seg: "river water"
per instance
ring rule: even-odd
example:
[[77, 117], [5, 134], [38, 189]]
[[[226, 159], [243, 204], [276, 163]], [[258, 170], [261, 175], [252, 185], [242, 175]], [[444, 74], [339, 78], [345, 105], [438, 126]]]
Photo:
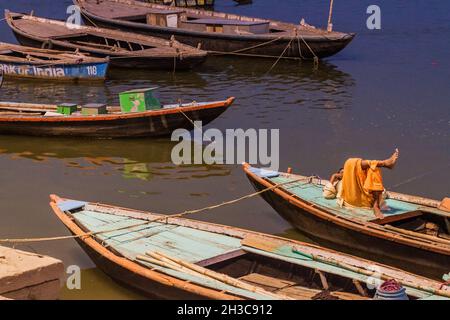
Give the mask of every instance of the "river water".
[[[6, 82], [0, 91], [0, 100], [51, 103], [63, 101], [118, 103], [118, 92], [139, 87], [159, 86], [162, 102], [222, 99], [229, 96], [237, 97], [235, 105], [209, 126], [223, 130], [229, 128], [280, 128], [280, 171], [292, 166], [294, 171], [308, 175], [315, 174], [326, 177], [349, 157], [385, 158], [397, 147], [401, 150], [400, 160], [396, 169], [385, 173], [385, 184], [392, 190], [438, 199], [449, 195], [450, 167], [450, 40], [450, 2], [433, 0], [401, 1], [376, 1], [382, 10], [381, 30], [368, 30], [366, 26], [366, 9], [373, 2], [357, 0], [335, 1], [334, 29], [357, 33], [355, 40], [340, 54], [322, 61], [316, 70], [311, 63], [280, 62], [268, 73], [274, 61], [218, 57], [210, 59], [195, 71], [182, 73], [137, 71], [117, 72], [103, 85], [75, 85], [35, 82]], [[172, 142], [165, 140], [105, 140], [55, 139], [0, 136], [0, 167], [2, 187], [0, 193], [0, 238], [38, 237], [69, 234], [48, 207], [48, 194], [55, 193], [63, 196], [170, 214], [223, 202], [253, 192], [239, 165], [191, 166], [177, 167], [171, 163]], [[62, 298], [140, 298], [140, 296], [117, 285], [99, 271], [73, 240], [17, 246], [22, 249], [50, 255], [62, 259], [67, 266], [75, 264], [83, 269], [82, 290], [63, 290]], [[217, 0], [216, 10], [296, 22], [304, 17], [309, 24], [325, 26], [328, 14], [328, 0], [255, 0], [252, 5], [236, 6], [232, 0]], [[254, 198], [232, 206], [193, 216], [199, 219], [303, 239], [261, 199]], [[0, 0], [0, 10], [7, 8], [21, 12], [34, 11], [36, 15], [64, 19], [66, 8], [72, 1], [38, 0], [17, 0], [8, 2]], [[1, 41], [16, 42], [3, 20], [0, 24]]]

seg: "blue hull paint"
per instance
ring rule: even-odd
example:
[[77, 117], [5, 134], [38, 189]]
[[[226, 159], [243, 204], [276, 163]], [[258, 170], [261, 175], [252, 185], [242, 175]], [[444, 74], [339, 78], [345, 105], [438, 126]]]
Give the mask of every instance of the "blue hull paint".
[[85, 63], [73, 64], [58, 64], [46, 66], [41, 66], [37, 65], [7, 62], [0, 61], [0, 74], [2, 70], [6, 78], [7, 77], [14, 77], [48, 79], [57, 79], [62, 80], [66, 79], [71, 80], [102, 80], [106, 78], [109, 64], [108, 62]]

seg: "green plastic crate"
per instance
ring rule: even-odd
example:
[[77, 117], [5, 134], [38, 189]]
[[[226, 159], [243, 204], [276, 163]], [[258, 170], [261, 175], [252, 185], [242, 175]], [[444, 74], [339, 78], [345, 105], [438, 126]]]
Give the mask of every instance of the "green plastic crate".
[[153, 93], [156, 88], [148, 88], [144, 89], [140, 89], [123, 92], [119, 94], [120, 104], [122, 112], [128, 113], [131, 112], [143, 112], [149, 110], [162, 108], [161, 107], [160, 101], [155, 97]]
[[72, 113], [76, 112], [78, 107], [77, 104], [67, 103], [62, 103], [57, 106], [57, 112], [61, 114], [67, 115], [71, 115]]

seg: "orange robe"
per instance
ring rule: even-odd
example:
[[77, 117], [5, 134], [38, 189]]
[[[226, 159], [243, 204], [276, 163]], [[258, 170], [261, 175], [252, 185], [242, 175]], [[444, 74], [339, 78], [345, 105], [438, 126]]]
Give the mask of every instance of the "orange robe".
[[381, 172], [381, 170], [377, 167], [378, 161], [369, 161], [370, 168], [364, 171], [361, 166], [362, 159], [358, 158], [350, 158], [345, 162], [342, 183], [342, 193], [341, 197], [346, 204], [357, 207], [361, 207], [372, 208], [374, 203], [373, 191], [383, 191], [384, 189]]

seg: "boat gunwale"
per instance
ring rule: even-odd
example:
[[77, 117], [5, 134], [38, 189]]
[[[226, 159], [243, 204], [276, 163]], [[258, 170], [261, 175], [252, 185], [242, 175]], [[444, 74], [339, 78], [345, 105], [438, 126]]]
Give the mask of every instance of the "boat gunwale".
[[[436, 241], [430, 244], [423, 241], [419, 238], [411, 239], [406, 235], [401, 233], [401, 229], [400, 228], [396, 234], [394, 230], [387, 230], [380, 225], [372, 222], [365, 221], [355, 218], [348, 218], [334, 214], [320, 207], [310, 203], [287, 191], [281, 186], [269, 191], [274, 193], [295, 206], [323, 220], [329, 221], [343, 227], [372, 236], [406, 245], [415, 247], [450, 256], [450, 246], [445, 246]], [[248, 169], [252, 166], [246, 163], [243, 166], [243, 170], [250, 180], [257, 182], [265, 188], [270, 188], [276, 184], [260, 177]], [[308, 178], [303, 176], [290, 174], [290, 176], [301, 178]]]
[[[72, 52], [67, 52], [55, 50], [43, 49], [19, 45], [12, 44], [3, 42], [0, 42], [0, 50], [10, 50], [24, 55], [28, 54], [30, 55], [34, 55], [37, 53], [42, 56], [46, 56], [52, 60], [45, 61], [46, 64], [59, 65], [69, 65], [98, 64], [102, 64], [109, 63], [109, 57], [102, 58], [89, 56], [85, 54]], [[27, 64], [43, 64], [44, 62], [16, 60], [18, 57], [10, 56], [6, 54], [0, 53], [0, 61], [6, 61], [5, 58], [10, 58], [15, 60], [14, 63]], [[76, 62], [80, 60], [79, 59], [83, 60], [80, 62]], [[23, 57], [18, 59], [24, 59]]]
[[[12, 116], [0, 116], [0, 122], [75, 122], [98, 122], [105, 121], [124, 120], [138, 118], [143, 118], [166, 115], [183, 113], [188, 112], [192, 112], [210, 109], [227, 108], [231, 106], [235, 99], [234, 97], [229, 97], [227, 100], [220, 101], [209, 103], [205, 105], [187, 106], [150, 110], [143, 112], [121, 113], [113, 113], [104, 115], [78, 116], [41, 116], [37, 115], [29, 116], [20, 116], [16, 117]], [[2, 109], [2, 102], [0, 102], [0, 109]], [[36, 109], [37, 113], [40, 109]]]

